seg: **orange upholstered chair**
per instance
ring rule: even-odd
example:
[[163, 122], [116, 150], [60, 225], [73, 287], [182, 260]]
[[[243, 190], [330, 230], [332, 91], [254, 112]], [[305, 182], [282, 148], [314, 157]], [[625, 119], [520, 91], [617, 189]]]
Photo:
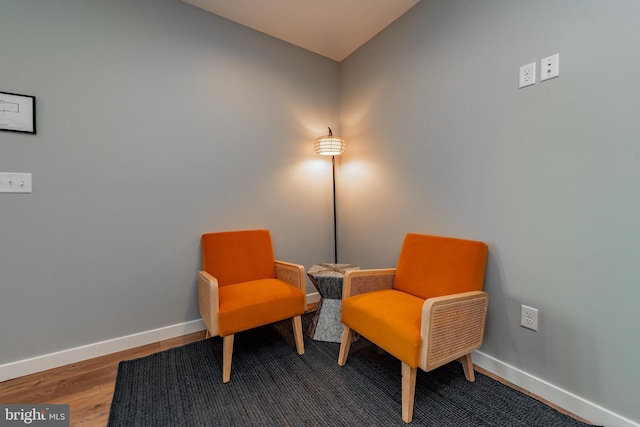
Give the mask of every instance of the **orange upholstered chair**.
[[412, 420], [417, 367], [427, 372], [454, 360], [462, 362], [465, 375], [470, 382], [475, 380], [471, 356], [471, 352], [479, 348], [483, 340], [488, 300], [488, 295], [482, 291], [488, 249], [486, 244], [482, 242], [415, 234], [408, 234], [404, 240], [396, 268], [386, 269], [349, 271], [345, 275], [343, 288], [342, 321], [344, 328], [338, 360], [340, 367], [345, 365], [355, 331], [400, 360], [402, 368], [402, 419], [408, 423]]
[[207, 336], [223, 336], [223, 383], [229, 382], [230, 378], [234, 337], [235, 333], [286, 319], [292, 318], [297, 354], [304, 355], [304, 344], [302, 334], [301, 316], [306, 310], [306, 276], [304, 266], [275, 260], [269, 230], [246, 230], [204, 234], [201, 239], [202, 255], [202, 271], [198, 275], [199, 309], [207, 328]]

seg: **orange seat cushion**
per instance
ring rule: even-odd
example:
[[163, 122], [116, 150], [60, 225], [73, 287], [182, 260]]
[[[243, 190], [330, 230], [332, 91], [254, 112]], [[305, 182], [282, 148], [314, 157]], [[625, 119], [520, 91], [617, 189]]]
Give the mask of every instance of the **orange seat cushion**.
[[202, 268], [216, 278], [220, 287], [242, 282], [276, 277], [275, 266], [275, 261], [270, 234], [269, 230], [244, 230], [203, 234], [201, 239], [202, 251]]
[[424, 300], [410, 294], [392, 289], [387, 289], [357, 295], [343, 300], [341, 320], [346, 325], [383, 349], [412, 367], [418, 367], [421, 341], [420, 331], [422, 310]]
[[483, 286], [488, 248], [484, 242], [416, 234], [406, 234], [397, 265], [393, 288], [425, 299], [469, 291], [482, 290]]
[[219, 288], [219, 336], [225, 336], [299, 315], [305, 313], [305, 296], [301, 290], [279, 279], [261, 279], [224, 286]]

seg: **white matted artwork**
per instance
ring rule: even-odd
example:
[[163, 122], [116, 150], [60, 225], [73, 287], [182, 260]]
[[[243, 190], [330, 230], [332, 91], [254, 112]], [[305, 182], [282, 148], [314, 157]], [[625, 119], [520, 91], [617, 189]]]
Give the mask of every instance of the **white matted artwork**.
[[30, 96], [4, 92], [0, 92], [0, 130], [29, 133], [36, 134], [35, 108], [35, 96]]

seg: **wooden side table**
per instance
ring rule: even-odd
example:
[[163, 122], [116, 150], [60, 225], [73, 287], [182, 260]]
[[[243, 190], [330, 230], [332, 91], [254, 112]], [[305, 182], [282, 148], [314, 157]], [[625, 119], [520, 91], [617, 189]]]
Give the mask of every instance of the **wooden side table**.
[[358, 270], [360, 267], [349, 264], [332, 264], [327, 263], [314, 265], [308, 270], [307, 274], [320, 295], [321, 299], [309, 330], [309, 337], [317, 341], [336, 342], [341, 342], [343, 327], [341, 320], [341, 309], [343, 280], [345, 272], [351, 270]]

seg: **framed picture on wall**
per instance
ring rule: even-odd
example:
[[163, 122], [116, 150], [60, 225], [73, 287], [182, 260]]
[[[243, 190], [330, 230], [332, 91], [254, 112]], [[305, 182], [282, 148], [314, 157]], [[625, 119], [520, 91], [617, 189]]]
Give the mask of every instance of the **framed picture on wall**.
[[7, 131], [31, 133], [36, 134], [35, 107], [35, 96], [30, 96], [4, 92], [0, 92], [0, 130]]

